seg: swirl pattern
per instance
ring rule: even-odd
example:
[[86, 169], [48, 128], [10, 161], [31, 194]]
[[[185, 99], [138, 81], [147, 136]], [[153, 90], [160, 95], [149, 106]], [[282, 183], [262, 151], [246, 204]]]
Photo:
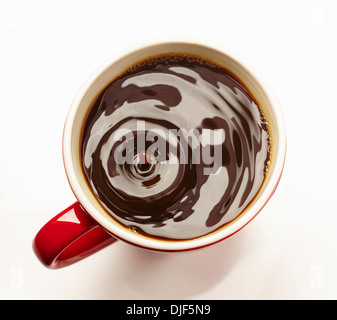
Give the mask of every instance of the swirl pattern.
[[165, 57], [153, 64], [153, 60], [125, 74], [107, 86], [93, 104], [84, 128], [81, 148], [83, 169], [91, 189], [104, 208], [120, 223], [131, 230], [147, 236], [176, 240], [197, 238], [211, 232], [236, 218], [252, 200], [262, 185], [270, 160], [270, 136], [266, 118], [248, 91], [235, 77], [219, 66], [211, 65], [205, 60], [174, 55], [174, 61]]

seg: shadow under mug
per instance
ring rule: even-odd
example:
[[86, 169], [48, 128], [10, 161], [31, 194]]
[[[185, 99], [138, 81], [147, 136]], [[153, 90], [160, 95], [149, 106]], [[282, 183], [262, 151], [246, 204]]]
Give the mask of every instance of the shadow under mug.
[[[47, 222], [37, 234], [33, 242], [33, 249], [36, 255], [45, 266], [54, 269], [64, 267], [76, 262], [119, 240], [144, 248], [166, 252], [175, 252], [191, 250], [206, 247], [225, 239], [239, 231], [251, 221], [263, 208], [275, 191], [282, 173], [286, 154], [286, 131], [282, 111], [278, 102], [269, 85], [257, 71], [246, 61], [236, 53], [220, 46], [187, 40], [171, 40], [149, 42], [132, 48], [113, 57], [92, 74], [79, 91], [72, 104], [68, 113], [63, 134], [63, 161], [69, 183], [78, 201]], [[176, 241], [165, 241], [148, 237], [143, 237], [131, 232], [114, 220], [102, 207], [91, 191], [81, 167], [80, 146], [82, 128], [89, 108], [96, 97], [108, 84], [130, 66], [136, 62], [152, 56], [171, 52], [178, 53], [188, 53], [207, 57], [225, 67], [238, 77], [245, 85], [252, 94], [267, 116], [272, 137], [272, 156], [268, 174], [258, 194], [237, 218], [216, 231], [196, 239]]]

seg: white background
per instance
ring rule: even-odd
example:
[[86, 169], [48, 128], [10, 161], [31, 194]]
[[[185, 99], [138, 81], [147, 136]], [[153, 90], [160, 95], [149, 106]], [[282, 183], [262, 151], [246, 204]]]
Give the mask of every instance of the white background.
[[[337, 187], [336, 77], [337, 73], [337, 2], [333, 0], [251, 1], [178, 0], [162, 1], [53, 1], [1, 0], [0, 9], [0, 298], [5, 299], [337, 299], [337, 211], [336, 207]], [[34, 236], [41, 226], [56, 214], [75, 201], [64, 172], [61, 151], [61, 140], [64, 121], [70, 104], [81, 84], [99, 65], [115, 53], [141, 41], [165, 36], [189, 36], [218, 42], [239, 52], [254, 64], [270, 82], [280, 101], [285, 114], [288, 137], [288, 152], [284, 174], [275, 195], [256, 219], [236, 235], [206, 250], [170, 255], [145, 251], [119, 242], [74, 265], [61, 270], [51, 271], [42, 266], [32, 253], [31, 244]]]

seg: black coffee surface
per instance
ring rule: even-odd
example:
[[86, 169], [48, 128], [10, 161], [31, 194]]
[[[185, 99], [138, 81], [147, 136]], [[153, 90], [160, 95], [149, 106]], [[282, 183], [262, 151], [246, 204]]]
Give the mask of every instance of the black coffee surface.
[[213, 231], [236, 218], [254, 198], [263, 183], [270, 161], [270, 137], [266, 118], [248, 91], [240, 81], [223, 68], [205, 59], [181, 54], [171, 54], [146, 60], [134, 66], [105, 88], [93, 104], [84, 127], [81, 149], [83, 169], [90, 187], [101, 204], [111, 216], [133, 232], [137, 232], [145, 236], [176, 240], [200, 237]]

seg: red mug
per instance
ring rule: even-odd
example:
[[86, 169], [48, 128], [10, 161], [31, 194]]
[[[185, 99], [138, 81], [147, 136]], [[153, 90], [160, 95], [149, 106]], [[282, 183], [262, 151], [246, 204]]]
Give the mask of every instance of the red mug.
[[[286, 131], [281, 108], [269, 85], [251, 65], [237, 54], [221, 47], [187, 40], [157, 41], [143, 44], [116, 55], [100, 67], [85, 83], [75, 98], [68, 113], [63, 134], [63, 161], [68, 180], [74, 194], [78, 201], [47, 222], [37, 234], [33, 242], [33, 248], [36, 255], [45, 266], [54, 269], [64, 267], [76, 262], [119, 240], [144, 248], [154, 250], [166, 252], [177, 252], [191, 250], [206, 247], [225, 239], [236, 233], [249, 223], [263, 208], [275, 191], [282, 173], [286, 154]], [[87, 114], [88, 109], [99, 92], [124, 70], [135, 62], [151, 56], [171, 52], [182, 52], [209, 57], [225, 67], [240, 78], [259, 103], [263, 106], [263, 110], [269, 120], [269, 125], [273, 140], [272, 149], [272, 159], [268, 174], [258, 194], [239, 217], [218, 230], [205, 236], [190, 240], [174, 241], [164, 241], [148, 237], [141, 237], [129, 231], [112, 218], [102, 207], [91, 191], [81, 168], [80, 146], [81, 140], [81, 130]]]

